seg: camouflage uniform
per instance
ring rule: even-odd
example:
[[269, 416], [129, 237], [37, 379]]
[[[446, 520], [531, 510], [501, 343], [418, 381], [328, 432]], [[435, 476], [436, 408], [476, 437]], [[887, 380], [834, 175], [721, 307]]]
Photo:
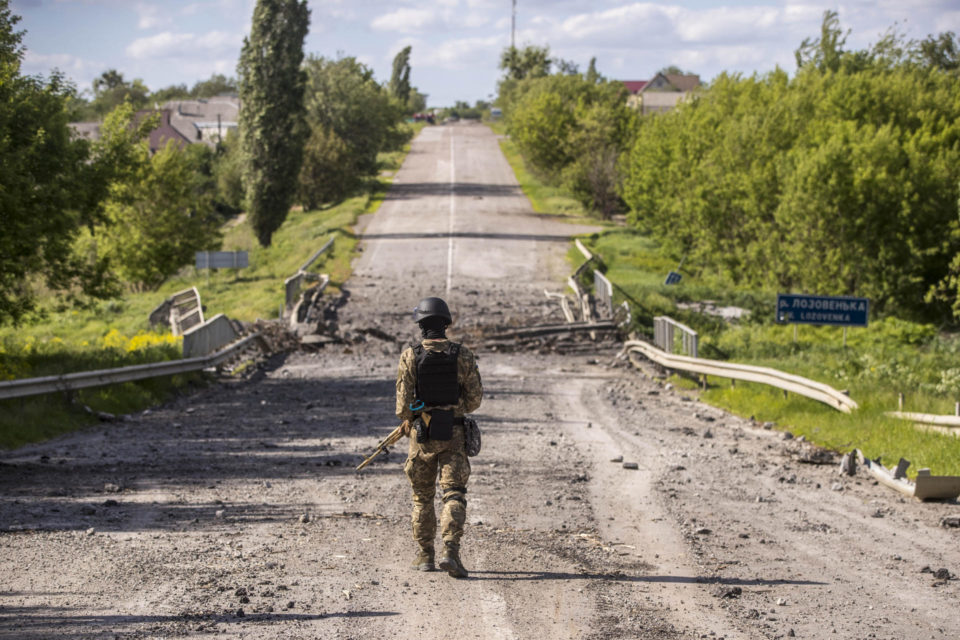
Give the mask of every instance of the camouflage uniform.
[[[428, 440], [422, 443], [416, 442], [415, 432], [411, 432], [408, 458], [403, 468], [412, 485], [414, 502], [412, 516], [413, 536], [423, 551], [433, 552], [437, 525], [434, 503], [438, 473], [443, 502], [440, 520], [442, 538], [445, 544], [458, 548], [466, 518], [466, 487], [471, 468], [465, 449], [463, 425], [454, 425], [452, 440], [444, 441]], [[480, 406], [482, 398], [482, 385], [474, 354], [461, 344], [458, 359], [459, 400], [457, 405], [442, 408], [452, 408], [457, 419], [474, 411]], [[414, 420], [414, 413], [408, 408], [416, 396], [416, 358], [413, 348], [407, 348], [401, 356], [396, 383], [396, 415], [402, 420]], [[446, 351], [451, 343], [446, 339], [426, 339], [421, 342], [425, 350]]]

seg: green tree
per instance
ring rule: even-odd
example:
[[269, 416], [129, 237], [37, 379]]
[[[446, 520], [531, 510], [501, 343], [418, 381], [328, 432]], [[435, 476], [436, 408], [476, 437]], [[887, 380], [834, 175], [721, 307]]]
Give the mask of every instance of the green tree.
[[411, 89], [410, 80], [410, 58], [412, 47], [408, 45], [395, 55], [393, 62], [392, 73], [389, 85], [390, 94], [402, 104], [407, 105], [409, 101]]
[[124, 280], [135, 290], [153, 290], [181, 268], [192, 261], [196, 251], [218, 248], [219, 242], [219, 221], [214, 214], [209, 182], [204, 173], [204, 156], [188, 148], [182, 151], [173, 140], [152, 156], [144, 143], [138, 144], [132, 179], [113, 184], [104, 223], [95, 230], [100, 249]]
[[165, 87], [157, 90], [150, 94], [149, 99], [150, 103], [154, 104], [161, 105], [171, 100], [186, 99], [190, 98], [190, 93], [186, 85], [181, 83]]
[[604, 79], [597, 70], [596, 65], [596, 57], [592, 57], [589, 64], [587, 74], [586, 72], [585, 79], [589, 84], [596, 84]]
[[309, 26], [309, 10], [305, 0], [258, 0], [255, 7], [250, 35], [245, 38], [238, 65], [239, 91], [243, 106], [239, 121], [244, 159], [244, 177], [249, 220], [261, 245], [269, 246], [272, 235], [285, 220], [296, 193], [306, 131], [303, 123], [305, 73], [301, 67], [303, 60], [303, 43]]
[[315, 127], [304, 149], [304, 161], [300, 172], [298, 198], [305, 210], [317, 209], [321, 204], [341, 200], [357, 187], [361, 177], [354, 169], [349, 147], [336, 133], [324, 127]]
[[548, 76], [553, 61], [550, 57], [549, 47], [539, 47], [532, 44], [521, 49], [514, 47], [507, 47], [501, 54], [499, 68], [504, 71], [508, 79], [518, 80]]
[[243, 159], [239, 133], [235, 130], [230, 130], [224, 140], [218, 147], [213, 166], [213, 175], [216, 185], [216, 199], [221, 210], [228, 213], [238, 212], [244, 210]]
[[236, 79], [232, 77], [228, 77], [222, 74], [214, 73], [209, 79], [197, 81], [190, 90], [189, 95], [195, 98], [208, 98], [226, 94], [230, 95], [238, 93], [238, 84]]
[[[350, 168], [359, 176], [377, 175], [378, 167], [377, 153], [400, 148], [408, 139], [399, 126], [403, 119], [403, 112], [399, 105], [374, 78], [372, 71], [352, 57], [343, 57], [336, 60], [310, 56], [304, 66], [307, 76], [305, 99], [307, 118], [311, 131], [322, 129], [335, 135], [347, 148]], [[334, 140], [326, 132], [316, 139]], [[311, 168], [306, 175], [314, 173]]]
[[106, 195], [108, 185], [118, 174], [125, 155], [120, 150], [103, 144], [93, 147], [85, 140], [73, 139], [67, 125], [69, 115], [66, 109], [75, 91], [60, 74], [54, 73], [48, 79], [20, 75], [23, 33], [14, 29], [20, 18], [11, 12], [8, 0], [0, 0], [0, 186], [0, 322], [20, 322], [37, 304], [36, 288], [42, 286], [60, 292], [60, 299], [70, 302], [80, 301], [86, 296], [104, 297], [115, 293], [105, 262], [74, 253], [73, 246], [80, 229], [95, 224], [102, 212], [101, 204]]
[[411, 88], [409, 99], [407, 105], [407, 113], [420, 113], [427, 110], [427, 94], [422, 93], [415, 88]]
[[631, 208], [629, 222], [654, 234], [670, 250], [689, 257], [687, 265], [726, 276], [731, 282], [766, 290], [787, 290], [871, 297], [875, 311], [928, 320], [942, 320], [951, 304], [951, 263], [960, 250], [960, 221], [956, 212], [960, 174], [960, 90], [954, 74], [937, 65], [917, 65], [918, 46], [890, 33], [869, 50], [844, 51], [843, 33], [834, 13], [827, 13], [819, 41], [805, 40], [798, 72], [791, 78], [782, 70], [748, 78], [721, 73], [708, 90], [669, 113], [640, 119], [624, 163], [623, 197]]
[[123, 74], [115, 69], [109, 69], [93, 80], [92, 87], [94, 96], [90, 104], [90, 108], [95, 117], [101, 118], [125, 102], [129, 102], [137, 109], [144, 109], [149, 103], [149, 90], [141, 79], [135, 79], [131, 82], [126, 81]]
[[927, 65], [945, 71], [957, 71], [960, 67], [960, 43], [954, 32], [946, 32], [935, 36], [929, 36], [919, 43], [919, 53], [921, 61]]

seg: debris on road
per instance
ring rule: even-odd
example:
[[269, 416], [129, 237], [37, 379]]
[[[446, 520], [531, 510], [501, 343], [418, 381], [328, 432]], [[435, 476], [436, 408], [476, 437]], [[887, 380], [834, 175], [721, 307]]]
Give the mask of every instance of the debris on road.
[[639, 468], [637, 462], [623, 462], [622, 467], [625, 469], [633, 470], [637, 470]]
[[865, 457], [860, 450], [855, 450], [859, 463], [881, 483], [896, 490], [904, 495], [922, 500], [943, 499], [956, 498], [960, 493], [960, 476], [932, 476], [929, 469], [920, 469], [917, 474], [916, 481], [912, 482], [906, 478], [906, 470], [911, 462], [901, 458], [896, 468], [892, 470], [886, 468], [877, 460], [871, 460]]

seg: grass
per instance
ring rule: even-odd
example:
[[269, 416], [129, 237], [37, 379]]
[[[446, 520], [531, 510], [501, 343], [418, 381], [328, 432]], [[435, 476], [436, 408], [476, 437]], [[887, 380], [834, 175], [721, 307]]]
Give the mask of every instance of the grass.
[[[821, 446], [843, 452], [858, 447], [870, 458], [880, 457], [889, 467], [902, 456], [915, 463], [911, 470], [928, 466], [934, 474], [960, 475], [960, 438], [920, 431], [908, 422], [885, 417], [884, 412], [897, 409], [897, 393], [905, 393], [905, 410], [928, 413], [953, 414], [954, 402], [960, 399], [960, 343], [951, 336], [940, 335], [934, 327], [891, 318], [872, 319], [869, 327], [849, 329], [845, 347], [841, 328], [800, 326], [794, 341], [794, 327], [774, 324], [775, 291], [740, 290], [715, 276], [684, 269], [682, 282], [668, 287], [662, 283], [668, 271], [678, 269], [675, 258], [665, 254], [653, 239], [631, 230], [617, 228], [583, 239], [585, 244], [602, 259], [608, 278], [616, 285], [615, 300], [630, 299], [637, 330], [650, 335], [653, 315], [669, 315], [697, 330], [700, 337], [700, 356], [771, 367], [813, 379], [850, 392], [861, 408], [849, 416], [816, 402], [793, 394], [784, 399], [781, 391], [763, 385], [738, 382], [734, 388], [726, 379], [710, 378], [711, 387], [700, 395], [703, 400], [739, 415], [772, 422]], [[679, 308], [678, 303], [704, 300], [749, 309], [751, 318], [733, 325], [698, 312]], [[575, 263], [582, 260], [576, 252]]]
[[[357, 241], [352, 228], [361, 214], [376, 212], [409, 150], [409, 144], [403, 150], [380, 155], [382, 175], [369, 181], [362, 192], [333, 206], [305, 212], [295, 207], [272, 239], [271, 247], [260, 247], [249, 224], [237, 218], [224, 225], [223, 251], [248, 250], [250, 268], [210, 271], [186, 267], [156, 291], [129, 294], [118, 300], [102, 301], [85, 310], [61, 309], [55, 296], [42, 301], [41, 310], [21, 326], [0, 328], [0, 381], [130, 365], [181, 358], [180, 340], [165, 330], [153, 331], [146, 321], [151, 310], [173, 293], [195, 285], [200, 292], [207, 319], [218, 313], [243, 321], [277, 317], [284, 302], [283, 283], [334, 233], [334, 244], [310, 269], [331, 275], [330, 292], [335, 295], [349, 276]], [[83, 409], [84, 404], [96, 411], [124, 414], [157, 404], [186, 386], [203, 381], [201, 374], [190, 374], [78, 391], [70, 398], [59, 394], [0, 401], [0, 447], [15, 447], [81, 428], [98, 420]], [[411, 126], [415, 135], [424, 125]]]

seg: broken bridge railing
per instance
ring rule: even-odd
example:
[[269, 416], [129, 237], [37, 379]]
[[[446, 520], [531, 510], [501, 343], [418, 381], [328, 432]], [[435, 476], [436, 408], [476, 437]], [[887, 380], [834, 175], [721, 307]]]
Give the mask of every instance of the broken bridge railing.
[[621, 356], [634, 352], [642, 355], [665, 368], [699, 374], [705, 376], [711, 375], [736, 380], [765, 384], [821, 402], [847, 414], [858, 408], [858, 404], [846, 394], [822, 383], [771, 368], [712, 360], [672, 354], [645, 341], [637, 340], [629, 340], [624, 343]]

